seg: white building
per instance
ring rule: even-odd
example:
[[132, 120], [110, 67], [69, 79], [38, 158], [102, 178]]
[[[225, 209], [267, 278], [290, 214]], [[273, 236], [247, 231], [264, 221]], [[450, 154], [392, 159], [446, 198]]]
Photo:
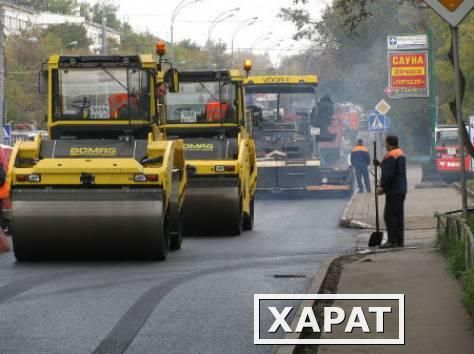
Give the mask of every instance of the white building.
[[[4, 3], [4, 22], [6, 35], [16, 33], [21, 30], [26, 29], [32, 26], [46, 27], [50, 25], [54, 25], [68, 23], [82, 25], [85, 27], [88, 36], [92, 43], [90, 47], [90, 50], [96, 53], [100, 51], [102, 44], [102, 30], [101, 26], [93, 22], [87, 20], [81, 16], [66, 15], [43, 12], [40, 13], [26, 7], [17, 5], [9, 1], [4, 1], [0, 0], [0, 3]], [[112, 42], [120, 44], [120, 33], [113, 29], [107, 27], [107, 38]]]
[[6, 35], [17, 32], [22, 29], [25, 29], [34, 24], [37, 14], [31, 9], [25, 7], [19, 6], [8, 1], [0, 1], [0, 3], [3, 3], [4, 17], [3, 22], [5, 27], [5, 31]]

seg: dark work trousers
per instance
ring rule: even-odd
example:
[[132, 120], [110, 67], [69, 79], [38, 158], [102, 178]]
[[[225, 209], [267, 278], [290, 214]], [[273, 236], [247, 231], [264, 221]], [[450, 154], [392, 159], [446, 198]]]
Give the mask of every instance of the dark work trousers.
[[400, 246], [404, 246], [404, 208], [405, 194], [387, 194], [384, 212], [384, 220], [387, 228], [388, 238], [388, 242], [397, 244]]
[[358, 166], [354, 166], [355, 173], [359, 192], [363, 192], [364, 191], [363, 182], [364, 182], [366, 191], [369, 192], [371, 191], [370, 181], [369, 177], [368, 166], [366, 165], [360, 165]]

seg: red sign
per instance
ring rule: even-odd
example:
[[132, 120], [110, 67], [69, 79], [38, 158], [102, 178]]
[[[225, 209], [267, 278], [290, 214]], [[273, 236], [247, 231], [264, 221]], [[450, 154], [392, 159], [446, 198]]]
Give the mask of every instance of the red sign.
[[392, 90], [392, 92], [387, 94], [391, 97], [429, 97], [428, 64], [428, 56], [427, 52], [389, 52], [389, 86]]

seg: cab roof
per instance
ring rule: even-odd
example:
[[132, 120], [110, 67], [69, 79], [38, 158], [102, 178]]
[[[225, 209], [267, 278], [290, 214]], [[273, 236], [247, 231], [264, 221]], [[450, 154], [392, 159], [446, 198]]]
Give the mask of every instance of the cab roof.
[[308, 84], [319, 85], [319, 78], [315, 75], [272, 75], [268, 76], [250, 76], [243, 81], [247, 85], [269, 85], [276, 84], [274, 85], [283, 84]]
[[201, 70], [197, 71], [179, 71], [180, 81], [189, 82], [197, 80], [204, 82], [211, 82], [219, 80], [227, 81], [225, 80], [234, 81], [243, 81], [244, 78], [242, 73], [238, 70]]
[[92, 66], [95, 64], [101, 64], [113, 66], [117, 65], [122, 66], [140, 66], [147, 67], [158, 65], [151, 55], [128, 55], [124, 56], [114, 55], [105, 55], [71, 56], [53, 55], [49, 59], [49, 65], [66, 66], [76, 65], [79, 66]]

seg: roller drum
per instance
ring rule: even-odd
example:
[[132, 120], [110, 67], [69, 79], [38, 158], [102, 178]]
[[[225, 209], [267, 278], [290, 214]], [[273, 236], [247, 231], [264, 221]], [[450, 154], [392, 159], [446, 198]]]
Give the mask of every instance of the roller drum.
[[242, 227], [242, 208], [238, 178], [200, 177], [190, 177], [184, 204], [184, 229], [186, 235], [200, 235], [204, 234], [213, 235], [235, 235], [240, 234]]
[[169, 236], [163, 212], [163, 194], [161, 189], [140, 189], [124, 188], [102, 189], [14, 189], [12, 195], [12, 238], [16, 257], [20, 260], [32, 260], [46, 258], [70, 258], [76, 256], [82, 258], [138, 258], [165, 259], [169, 245]]

